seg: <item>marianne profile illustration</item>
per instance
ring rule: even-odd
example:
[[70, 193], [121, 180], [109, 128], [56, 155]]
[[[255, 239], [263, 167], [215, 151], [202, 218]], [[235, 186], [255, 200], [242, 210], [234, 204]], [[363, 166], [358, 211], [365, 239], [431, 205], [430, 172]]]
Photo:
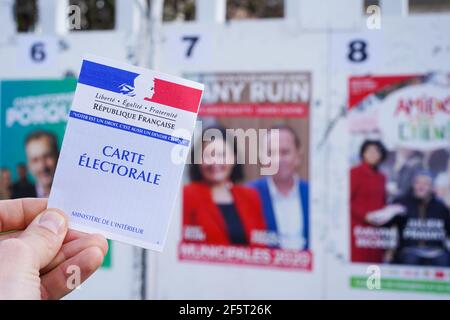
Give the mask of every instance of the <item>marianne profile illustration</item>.
[[119, 86], [120, 92], [121, 93], [128, 96], [133, 97], [139, 100], [143, 100], [150, 101], [155, 93], [155, 79], [147, 77], [143, 75], [138, 75], [134, 80], [134, 86], [124, 83]]

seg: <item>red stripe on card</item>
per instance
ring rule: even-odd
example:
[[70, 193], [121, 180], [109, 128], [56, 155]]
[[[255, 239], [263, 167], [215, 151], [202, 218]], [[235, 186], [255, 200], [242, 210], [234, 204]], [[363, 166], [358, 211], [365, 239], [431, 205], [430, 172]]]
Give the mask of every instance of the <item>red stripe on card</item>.
[[191, 112], [197, 113], [198, 111], [200, 100], [201, 100], [202, 90], [197, 89], [178, 84], [171, 82], [159, 79], [155, 79], [154, 82], [155, 86], [154, 91], [155, 93], [151, 99], [145, 97], [145, 100], [157, 103], [175, 108], [180, 109]]

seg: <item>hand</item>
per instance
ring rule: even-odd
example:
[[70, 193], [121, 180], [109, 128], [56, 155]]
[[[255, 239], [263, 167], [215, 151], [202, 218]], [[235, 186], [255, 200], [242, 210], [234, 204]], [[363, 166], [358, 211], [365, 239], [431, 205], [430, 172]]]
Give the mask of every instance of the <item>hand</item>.
[[381, 209], [373, 211], [368, 213], [366, 217], [366, 222], [373, 225], [378, 226], [384, 225], [385, 224], [392, 220], [395, 216], [400, 215], [404, 215], [406, 210], [407, 209], [403, 206], [398, 204], [391, 204]]
[[90, 275], [100, 267], [108, 249], [108, 245], [105, 238], [99, 235], [90, 235], [68, 229], [66, 217], [59, 209], [46, 209], [48, 200], [44, 199], [25, 198], [27, 199], [8, 200], [0, 201], [0, 300], [5, 299], [59, 299], [72, 291], [67, 284], [67, 279], [73, 274], [67, 272], [68, 266], [79, 266], [81, 282], [85, 281]]

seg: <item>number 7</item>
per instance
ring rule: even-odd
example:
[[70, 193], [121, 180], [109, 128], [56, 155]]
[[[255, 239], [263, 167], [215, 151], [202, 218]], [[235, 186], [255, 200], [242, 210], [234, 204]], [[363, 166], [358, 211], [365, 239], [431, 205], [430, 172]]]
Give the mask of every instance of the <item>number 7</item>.
[[200, 38], [199, 36], [183, 36], [182, 39], [182, 41], [188, 41], [189, 43], [187, 50], [185, 54], [186, 57], [189, 58], [192, 56], [193, 50], [195, 46]]

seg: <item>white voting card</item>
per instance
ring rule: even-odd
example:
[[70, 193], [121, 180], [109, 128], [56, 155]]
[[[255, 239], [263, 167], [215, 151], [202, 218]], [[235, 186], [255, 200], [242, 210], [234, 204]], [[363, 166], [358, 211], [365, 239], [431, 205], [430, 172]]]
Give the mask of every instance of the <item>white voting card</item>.
[[102, 234], [108, 238], [153, 250], [162, 251], [170, 220], [180, 188], [181, 179], [204, 87], [199, 83], [111, 60], [88, 55], [83, 61], [49, 199], [48, 206], [61, 209], [68, 215], [70, 228], [81, 231]]

